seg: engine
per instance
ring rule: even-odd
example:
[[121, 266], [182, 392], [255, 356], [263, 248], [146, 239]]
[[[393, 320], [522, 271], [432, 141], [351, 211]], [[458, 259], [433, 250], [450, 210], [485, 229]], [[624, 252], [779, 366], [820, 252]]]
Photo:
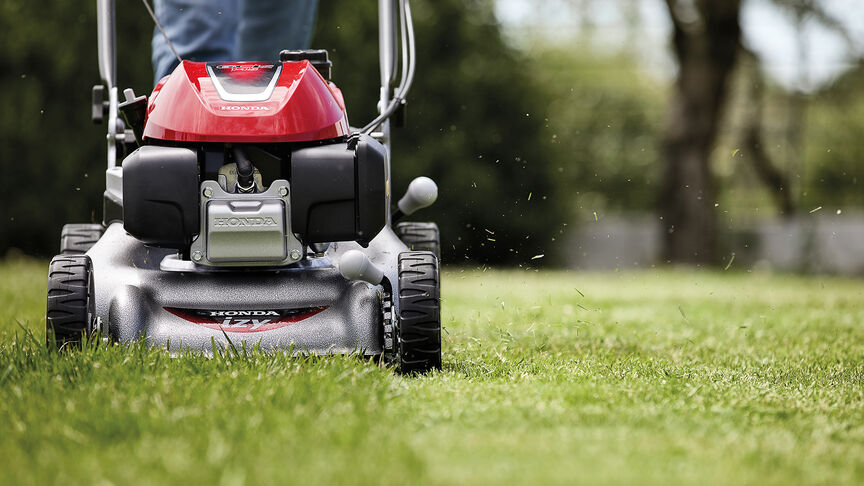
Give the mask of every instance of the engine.
[[313, 51], [312, 58], [274, 63], [184, 63], [158, 84], [148, 100], [133, 97], [120, 106], [139, 142], [122, 162], [122, 215], [125, 231], [148, 245], [176, 249], [200, 266], [276, 266], [292, 264], [306, 257], [309, 245], [318, 248], [329, 242], [355, 241], [366, 247], [385, 225], [388, 190], [386, 149], [370, 136], [350, 133], [341, 91], [323, 77], [313, 64], [323, 51]]

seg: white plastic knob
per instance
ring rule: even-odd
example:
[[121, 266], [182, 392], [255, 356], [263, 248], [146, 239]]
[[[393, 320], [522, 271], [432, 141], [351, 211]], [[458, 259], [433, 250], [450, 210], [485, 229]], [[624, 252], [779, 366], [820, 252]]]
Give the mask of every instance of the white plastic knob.
[[343, 277], [349, 280], [362, 280], [374, 285], [379, 284], [383, 279], [384, 275], [384, 271], [373, 263], [366, 255], [357, 250], [348, 250], [341, 258], [339, 262], [339, 270]]
[[397, 205], [400, 211], [405, 215], [409, 215], [434, 203], [437, 199], [438, 191], [437, 184], [431, 179], [424, 176], [415, 178], [410, 184], [404, 196], [399, 200]]

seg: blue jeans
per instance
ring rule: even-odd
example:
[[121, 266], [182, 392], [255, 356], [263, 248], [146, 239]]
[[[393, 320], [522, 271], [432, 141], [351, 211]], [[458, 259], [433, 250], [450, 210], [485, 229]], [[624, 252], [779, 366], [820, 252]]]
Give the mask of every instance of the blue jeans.
[[[318, 0], [156, 0], [154, 5], [157, 18], [180, 56], [184, 59], [209, 62], [222, 61], [277, 61], [279, 52], [284, 49], [304, 49], [308, 47], [313, 32]], [[159, 29], [154, 29], [152, 44], [152, 59], [156, 83], [175, 68], [178, 62]]]

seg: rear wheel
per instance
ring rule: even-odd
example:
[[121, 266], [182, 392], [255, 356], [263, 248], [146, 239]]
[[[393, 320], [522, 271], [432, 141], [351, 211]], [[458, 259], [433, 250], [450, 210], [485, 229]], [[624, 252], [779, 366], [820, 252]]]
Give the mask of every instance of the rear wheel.
[[69, 344], [77, 344], [93, 333], [95, 306], [92, 264], [89, 257], [85, 255], [59, 255], [52, 259], [49, 269], [46, 322], [46, 340], [49, 347], [62, 348]]
[[410, 250], [419, 251], [431, 251], [440, 261], [440, 240], [439, 229], [436, 223], [429, 222], [401, 222], [396, 225], [395, 230], [398, 237], [407, 245]]
[[399, 309], [396, 327], [396, 345], [398, 370], [404, 374], [424, 373], [441, 368], [440, 276], [438, 258], [430, 251], [408, 251], [400, 254], [398, 259], [399, 299]]
[[60, 253], [64, 255], [83, 254], [87, 252], [101, 237], [104, 232], [104, 227], [100, 224], [65, 224], [61, 233], [61, 238]]

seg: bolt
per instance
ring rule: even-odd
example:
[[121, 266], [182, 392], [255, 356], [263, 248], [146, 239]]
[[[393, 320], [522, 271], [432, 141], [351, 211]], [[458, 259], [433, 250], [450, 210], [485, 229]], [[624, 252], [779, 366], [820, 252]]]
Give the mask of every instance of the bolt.
[[292, 260], [299, 260], [301, 256], [301, 255], [300, 251], [296, 249], [292, 249], [290, 253], [290, 256]]
[[197, 262], [202, 260], [203, 256], [201, 252], [202, 251], [194, 251], [192, 255], [192, 259]]
[[284, 186], [283, 186], [279, 188], [279, 192], [280, 196], [286, 196], [288, 193], [288, 188]]
[[209, 198], [212, 196], [213, 192], [212, 188], [211, 188], [208, 187], [203, 190], [203, 195], [208, 198]]

